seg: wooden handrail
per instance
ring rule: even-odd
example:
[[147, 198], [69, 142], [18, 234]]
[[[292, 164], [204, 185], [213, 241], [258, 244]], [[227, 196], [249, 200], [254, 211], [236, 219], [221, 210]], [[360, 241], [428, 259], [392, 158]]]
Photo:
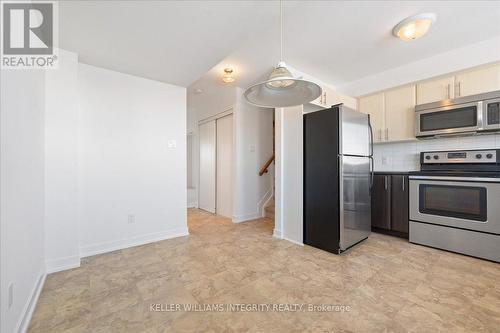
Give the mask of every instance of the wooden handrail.
[[260, 170], [259, 172], [259, 176], [262, 176], [263, 174], [268, 172], [269, 167], [273, 162], [275, 158], [275, 155], [273, 154]]

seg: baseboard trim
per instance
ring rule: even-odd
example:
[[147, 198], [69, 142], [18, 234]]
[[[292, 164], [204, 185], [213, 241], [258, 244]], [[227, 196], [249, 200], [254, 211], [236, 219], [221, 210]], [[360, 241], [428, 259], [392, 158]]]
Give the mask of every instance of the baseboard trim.
[[183, 228], [178, 228], [155, 233], [146, 234], [124, 239], [108, 242], [98, 243], [85, 246], [80, 248], [80, 253], [81, 257], [86, 257], [118, 250], [146, 244], [169, 239], [179, 237], [190, 235], [187, 227], [181, 227]]
[[281, 238], [287, 241], [291, 242], [297, 245], [303, 246], [305, 245], [301, 242], [290, 239], [286, 237], [283, 237]]
[[233, 223], [239, 223], [252, 220], [263, 218], [260, 212], [258, 212], [256, 213], [240, 215], [233, 215], [232, 220]]
[[36, 307], [37, 303], [45, 282], [46, 276], [45, 272], [41, 272], [33, 289], [30, 297], [23, 310], [22, 315], [15, 331], [19, 333], [26, 333], [28, 329], [32, 316]]
[[66, 270], [80, 267], [80, 257], [78, 256], [67, 256], [69, 257], [65, 257], [56, 259], [47, 260], [46, 265], [46, 274], [48, 274]]
[[282, 235], [281, 230], [275, 229], [274, 229], [273, 233], [273, 237], [278, 239], [282, 239]]

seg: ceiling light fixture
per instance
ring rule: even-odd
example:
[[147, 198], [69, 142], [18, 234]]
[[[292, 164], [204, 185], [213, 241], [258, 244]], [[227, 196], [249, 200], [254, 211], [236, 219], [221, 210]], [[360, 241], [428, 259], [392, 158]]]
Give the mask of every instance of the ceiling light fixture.
[[396, 25], [393, 30], [393, 35], [405, 41], [409, 41], [417, 39], [425, 35], [429, 30], [431, 26], [436, 20], [436, 14], [432, 13], [423, 13], [405, 19]]
[[271, 73], [266, 81], [254, 85], [248, 88], [244, 93], [246, 100], [251, 104], [261, 107], [267, 107], [271, 108], [282, 107], [286, 107], [303, 104], [307, 103], [317, 98], [321, 95], [322, 91], [320, 86], [313, 82], [298, 78], [293, 77], [283, 60], [283, 1], [280, 0], [280, 61]]
[[231, 83], [235, 81], [235, 79], [233, 75], [233, 69], [229, 68], [225, 68], [224, 70], [224, 74], [222, 77], [222, 81], [225, 83]]

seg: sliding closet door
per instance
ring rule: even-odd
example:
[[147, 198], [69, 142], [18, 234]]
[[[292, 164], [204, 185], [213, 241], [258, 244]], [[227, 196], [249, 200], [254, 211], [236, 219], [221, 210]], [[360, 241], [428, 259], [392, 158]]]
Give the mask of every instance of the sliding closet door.
[[233, 208], [233, 115], [229, 115], [224, 117], [217, 119], [217, 174], [216, 181], [217, 185], [216, 196], [216, 213], [225, 217], [232, 218]]
[[198, 204], [199, 208], [215, 214], [216, 200], [216, 121], [211, 121], [206, 123], [199, 125], [199, 149], [200, 155], [199, 186], [199, 195]]

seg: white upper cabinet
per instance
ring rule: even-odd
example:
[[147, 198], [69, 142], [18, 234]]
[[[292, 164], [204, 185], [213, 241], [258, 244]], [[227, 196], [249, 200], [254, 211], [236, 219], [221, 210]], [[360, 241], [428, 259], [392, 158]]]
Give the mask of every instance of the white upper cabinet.
[[359, 111], [370, 115], [374, 136], [374, 142], [404, 141], [415, 139], [415, 105], [436, 102], [449, 99], [500, 90], [500, 63], [487, 65], [448, 75], [394, 88], [358, 98], [357, 104]]
[[339, 91], [327, 91], [326, 98], [327, 102], [330, 106], [333, 105], [342, 103], [346, 106], [354, 110], [358, 109], [357, 103], [357, 99], [354, 98], [343, 94], [338, 92]]
[[342, 94], [325, 86], [322, 86], [322, 94], [316, 99], [309, 103], [315, 105], [325, 108], [329, 108], [333, 105], [342, 103], [347, 106], [355, 110], [357, 109], [357, 103], [356, 99]]
[[445, 77], [424, 81], [417, 84], [417, 104], [423, 104], [428, 103], [435, 102], [448, 99], [453, 98], [454, 80], [454, 76], [448, 76], [450, 77]]
[[322, 86], [322, 92], [320, 96], [316, 99], [310, 102], [310, 104], [312, 104], [326, 108], [331, 106], [328, 102], [327, 96], [331, 93], [330, 89], [324, 86]]
[[459, 97], [477, 94], [496, 90], [500, 90], [500, 64], [496, 64], [494, 65], [480, 68], [460, 73], [455, 76], [455, 97]]
[[415, 139], [415, 130], [414, 126], [415, 118], [415, 112], [414, 110], [416, 101], [415, 90], [416, 90], [414, 85], [409, 85], [387, 91], [384, 93], [385, 97], [385, 125], [386, 129], [384, 135], [385, 140], [391, 141], [396, 140], [408, 140]]
[[385, 136], [385, 122], [384, 99], [384, 94], [382, 93], [375, 94], [359, 98], [358, 101], [358, 105], [359, 111], [370, 115], [370, 120], [373, 130], [374, 142], [380, 142], [384, 140]]
[[359, 98], [358, 103], [359, 111], [370, 115], [370, 120], [373, 128], [374, 142], [398, 141], [415, 139], [414, 130], [414, 122], [415, 114], [414, 109], [416, 100], [415, 91], [415, 85], [408, 85], [402, 87]]
[[[326, 85], [325, 83], [308, 74], [289, 66], [288, 68], [295, 77], [301, 78], [312, 81], [321, 86], [322, 92], [320, 96], [316, 99], [308, 103], [309, 105], [303, 107], [310, 109], [310, 106], [313, 105], [318, 106], [322, 108], [329, 108], [334, 105], [339, 104], [343, 104], [348, 107], [352, 109], [357, 110], [357, 99], [343, 94]], [[314, 107], [311, 109], [315, 109]]]
[[424, 81], [417, 84], [417, 104], [422, 104], [477, 94], [488, 92], [496, 90], [500, 90], [500, 64], [495, 64], [463, 71], [451, 76], [437, 78]]

